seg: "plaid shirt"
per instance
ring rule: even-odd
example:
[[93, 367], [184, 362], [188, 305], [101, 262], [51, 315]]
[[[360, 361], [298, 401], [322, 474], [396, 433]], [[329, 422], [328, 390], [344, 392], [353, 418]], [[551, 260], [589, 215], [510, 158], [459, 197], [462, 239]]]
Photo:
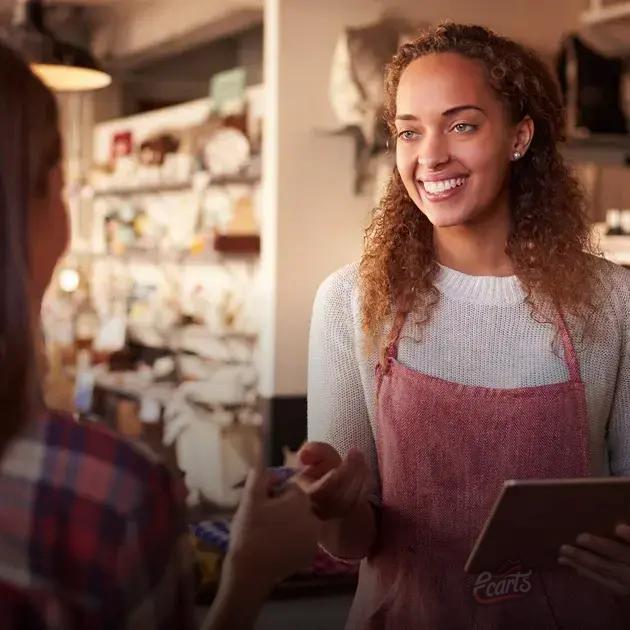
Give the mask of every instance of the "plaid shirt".
[[[82, 425], [67, 417], [50, 415], [31, 424], [9, 444], [0, 462], [0, 593], [15, 592], [30, 602], [29, 620], [34, 615], [45, 622], [39, 627], [69, 630], [76, 628], [119, 630], [166, 629], [186, 630], [195, 627], [191, 551], [183, 517], [182, 490], [163, 465], [142, 450], [101, 427]], [[3, 597], [0, 613], [10, 605], [11, 598]]]

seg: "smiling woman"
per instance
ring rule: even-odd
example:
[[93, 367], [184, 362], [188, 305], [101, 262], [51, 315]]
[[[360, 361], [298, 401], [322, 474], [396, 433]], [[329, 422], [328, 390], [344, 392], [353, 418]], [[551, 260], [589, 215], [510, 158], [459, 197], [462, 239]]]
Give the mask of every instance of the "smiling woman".
[[364, 559], [349, 628], [527, 629], [540, 628], [623, 629], [630, 618], [630, 539], [623, 527], [605, 541], [583, 536], [557, 550], [563, 559], [553, 571], [528, 573], [527, 558], [505, 558], [518, 563], [496, 582], [518, 580], [521, 565], [528, 576], [526, 587], [513, 596], [480, 602], [475, 597], [475, 577], [464, 573], [464, 563], [504, 480], [630, 475], [630, 273], [594, 256], [581, 192], [559, 152], [564, 113], [556, 84], [543, 62], [527, 49], [480, 26], [444, 24], [403, 46], [388, 66], [386, 80], [386, 118], [396, 143], [396, 167], [367, 234], [362, 261], [338, 271], [322, 284], [315, 299], [311, 326], [308, 401], [309, 442], [300, 453], [314, 507], [327, 522], [320, 540], [333, 554]]
[[[451, 251], [463, 245], [461, 235], [493, 233], [494, 238], [483, 238], [487, 250], [481, 259], [476, 251], [473, 261], [468, 261], [467, 270], [477, 275], [496, 275], [498, 261], [500, 275], [517, 275], [524, 286], [528, 302], [542, 314], [550, 298], [584, 323], [592, 308], [586, 288], [595, 282], [596, 265], [581, 252], [594, 252], [580, 188], [561, 158], [557, 145], [563, 135], [564, 115], [558, 87], [539, 57], [508, 39], [490, 35], [484, 28], [448, 25], [407, 46], [403, 46], [390, 65], [386, 80], [386, 120], [396, 140], [397, 168], [368, 235], [366, 251], [360, 268], [364, 294], [363, 321], [368, 341], [374, 341], [394, 303], [416, 309], [428, 320], [435, 297], [433, 281], [438, 271], [436, 260], [453, 267]], [[445, 231], [433, 228], [455, 227], [460, 229]], [[399, 238], [406, 239], [406, 247], [400, 247]], [[553, 312], [547, 311], [547, 319], [553, 319]]]

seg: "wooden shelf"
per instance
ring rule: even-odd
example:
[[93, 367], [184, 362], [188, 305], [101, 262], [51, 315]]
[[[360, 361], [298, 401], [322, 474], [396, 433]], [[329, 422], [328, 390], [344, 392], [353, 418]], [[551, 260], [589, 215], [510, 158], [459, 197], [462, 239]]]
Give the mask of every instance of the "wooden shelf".
[[[215, 244], [215, 250], [197, 254], [192, 254], [184, 252], [174, 252], [167, 254], [162, 254], [158, 252], [142, 251], [128, 251], [120, 254], [108, 253], [98, 253], [82, 250], [69, 251], [69, 255], [74, 256], [79, 259], [106, 260], [115, 260], [128, 264], [146, 264], [153, 265], [172, 264], [185, 266], [212, 265], [222, 262], [225, 256], [248, 256], [257, 255], [260, 250], [260, 237], [236, 237], [229, 236], [221, 238], [221, 246], [225, 249], [217, 249]], [[257, 245], [252, 242], [244, 245], [233, 240], [243, 238], [259, 240]]]
[[[144, 185], [125, 187], [117, 187], [98, 189], [94, 189], [94, 197], [123, 196], [134, 196], [167, 193], [172, 192], [183, 192], [194, 190], [193, 181], [185, 181], [183, 182], [148, 184]], [[216, 177], [209, 180], [208, 186], [219, 186], [236, 184], [253, 185], [260, 182], [260, 176], [252, 174], [238, 174]]]
[[594, 134], [585, 138], [570, 138], [561, 147], [561, 152], [567, 160], [578, 162], [594, 162], [600, 164], [621, 165], [630, 166], [630, 134], [621, 135], [607, 134]]
[[130, 187], [114, 187], [94, 190], [94, 197], [121, 196], [143, 195], [152, 194], [157, 194], [165, 192], [180, 192], [187, 191], [192, 189], [192, 182], [190, 181], [175, 183], [165, 183], [149, 184]]
[[209, 186], [218, 185], [243, 184], [252, 185], [259, 183], [261, 179], [259, 175], [249, 174], [244, 174], [240, 175], [229, 175], [211, 178], [209, 182]]
[[260, 251], [260, 236], [256, 235], [216, 235], [214, 242], [214, 247], [215, 251], [225, 254], [258, 254]]

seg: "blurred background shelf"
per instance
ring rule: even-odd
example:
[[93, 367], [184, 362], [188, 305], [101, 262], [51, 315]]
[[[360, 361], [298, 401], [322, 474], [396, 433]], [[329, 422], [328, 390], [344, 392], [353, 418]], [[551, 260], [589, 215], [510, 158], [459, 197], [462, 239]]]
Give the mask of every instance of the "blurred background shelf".
[[591, 162], [599, 164], [618, 165], [630, 166], [630, 134], [623, 135], [603, 134], [595, 134], [585, 138], [570, 138], [560, 147], [565, 158], [574, 162]]
[[605, 258], [617, 264], [625, 266], [630, 266], [630, 235], [606, 235], [607, 225], [604, 223], [599, 223], [595, 225], [595, 234]]
[[[130, 187], [116, 187], [97, 189], [93, 190], [93, 196], [97, 198], [119, 196], [127, 196], [159, 194], [173, 192], [184, 192], [196, 189], [195, 188], [192, 181], [182, 181], [184, 182], [163, 183], [149, 184]], [[252, 174], [218, 176], [209, 180], [208, 186], [235, 185], [233, 184], [253, 185], [260, 182], [260, 176]]]

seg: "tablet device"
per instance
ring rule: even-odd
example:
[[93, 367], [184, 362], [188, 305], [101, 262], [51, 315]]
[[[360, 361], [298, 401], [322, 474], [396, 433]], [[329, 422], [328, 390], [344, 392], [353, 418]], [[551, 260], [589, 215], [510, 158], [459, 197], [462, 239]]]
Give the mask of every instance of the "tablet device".
[[575, 544], [576, 537], [582, 532], [616, 539], [614, 529], [620, 523], [630, 523], [630, 477], [607, 477], [599, 478], [527, 480], [520, 481], [506, 480], [501, 491], [479, 535], [465, 566], [465, 571], [470, 573], [495, 572], [510, 564], [520, 565], [524, 569], [536, 570], [558, 568], [559, 547], [564, 544]]

